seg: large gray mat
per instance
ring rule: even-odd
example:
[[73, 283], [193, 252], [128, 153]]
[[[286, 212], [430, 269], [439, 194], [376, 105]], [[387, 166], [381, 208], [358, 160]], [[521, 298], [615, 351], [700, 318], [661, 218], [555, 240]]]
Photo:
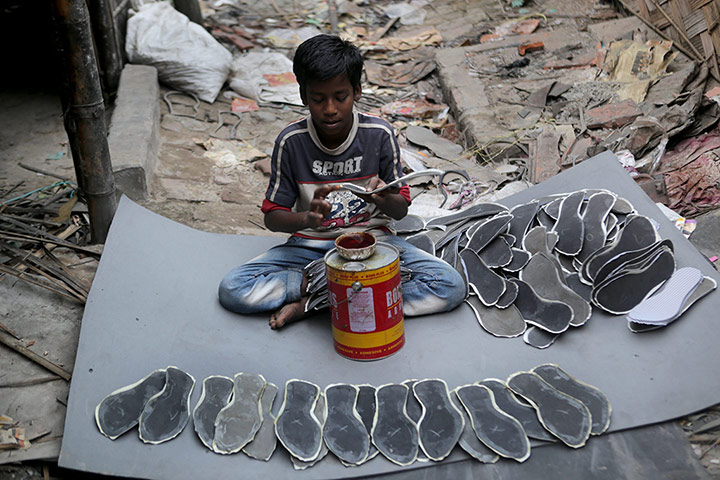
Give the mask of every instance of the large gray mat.
[[[625, 320], [595, 311], [587, 325], [566, 333], [548, 350], [537, 350], [516, 339], [494, 338], [480, 328], [466, 305], [450, 313], [406, 320], [406, 346], [394, 356], [377, 362], [354, 362], [334, 353], [328, 314], [274, 332], [267, 327], [267, 316], [243, 317], [224, 311], [217, 301], [217, 284], [230, 268], [254, 257], [282, 239], [211, 234], [179, 225], [123, 199], [116, 214], [84, 315], [69, 401], [60, 466], [117, 475], [159, 478], [198, 478], [206, 475], [281, 478], [317, 478], [362, 476], [403, 470], [380, 457], [358, 468], [346, 468], [330, 456], [308, 471], [293, 472], [287, 453], [280, 449], [267, 464], [241, 455], [219, 456], [202, 447], [190, 424], [175, 440], [156, 446], [142, 444], [133, 430], [113, 442], [99, 434], [92, 415], [95, 407], [106, 394], [138, 379], [154, 369], [176, 364], [200, 381], [210, 374], [259, 373], [282, 387], [288, 378], [303, 378], [323, 386], [337, 382], [382, 384], [412, 378], [444, 378], [451, 388], [487, 377], [501, 378], [544, 362], [555, 362], [575, 376], [604, 390], [613, 405], [612, 431], [664, 421], [700, 410], [720, 401], [720, 380], [715, 371], [720, 361], [720, 325], [717, 314], [720, 309], [720, 295], [713, 292], [667, 329], [638, 335], [628, 331]], [[631, 201], [640, 212], [659, 221], [661, 237], [674, 241], [678, 266], [695, 266], [718, 280], [718, 274], [625, 173], [611, 154], [602, 154], [505, 201], [509, 206], [551, 193], [587, 188], [609, 188]], [[457, 451], [444, 462], [467, 458]], [[192, 398], [193, 406], [201, 393], [197, 387]]]

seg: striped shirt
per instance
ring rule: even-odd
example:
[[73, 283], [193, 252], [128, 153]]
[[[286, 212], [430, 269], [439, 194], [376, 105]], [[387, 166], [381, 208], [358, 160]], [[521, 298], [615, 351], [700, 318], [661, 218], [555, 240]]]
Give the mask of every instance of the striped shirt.
[[[373, 177], [379, 176], [387, 184], [402, 175], [399, 147], [391, 126], [383, 119], [354, 111], [352, 127], [346, 140], [336, 148], [328, 149], [321, 142], [309, 116], [287, 126], [277, 137], [273, 151], [271, 175], [262, 211], [266, 213], [277, 208], [299, 212], [308, 211], [316, 188], [322, 185], [331, 185], [348, 182], [365, 187]], [[362, 231], [386, 225], [391, 219], [380, 211], [374, 204], [366, 202], [347, 190], [332, 191], [325, 199], [332, 205], [331, 213], [319, 228], [303, 230], [295, 234], [315, 238], [332, 238], [349, 231]], [[403, 186], [400, 192], [409, 203], [409, 187]]]

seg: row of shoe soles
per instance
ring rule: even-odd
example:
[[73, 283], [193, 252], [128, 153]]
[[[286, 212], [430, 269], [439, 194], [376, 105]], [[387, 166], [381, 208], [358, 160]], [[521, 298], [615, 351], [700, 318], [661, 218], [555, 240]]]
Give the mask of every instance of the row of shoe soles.
[[[446, 382], [437, 378], [379, 386], [339, 384], [328, 385], [324, 391], [310, 382], [294, 379], [286, 383], [283, 403], [276, 418], [271, 412], [278, 388], [260, 375], [240, 373], [233, 378], [212, 375], [204, 380], [202, 394], [192, 414], [195, 430], [204, 445], [217, 453], [228, 454], [243, 451], [251, 457], [267, 461], [274, 453], [277, 438], [290, 453], [296, 468], [307, 468], [321, 459], [330, 449], [345, 465], [360, 465], [380, 453], [398, 465], [409, 465], [424, 455], [430, 460], [442, 461], [457, 444], [479, 461], [494, 462], [501, 456], [522, 462], [530, 456], [529, 437], [543, 441], [559, 440], [574, 448], [583, 447], [589, 435], [603, 433], [609, 427], [611, 408], [608, 400], [597, 388], [575, 379], [554, 364], [543, 364], [527, 372], [516, 372], [505, 381], [488, 379], [449, 391]], [[96, 407], [95, 416], [100, 432], [113, 440], [138, 425], [140, 438], [147, 443], [161, 443], [172, 439], [182, 431], [190, 417], [190, 398], [195, 382], [192, 376], [174, 366], [151, 373], [140, 381], [112, 392]]]

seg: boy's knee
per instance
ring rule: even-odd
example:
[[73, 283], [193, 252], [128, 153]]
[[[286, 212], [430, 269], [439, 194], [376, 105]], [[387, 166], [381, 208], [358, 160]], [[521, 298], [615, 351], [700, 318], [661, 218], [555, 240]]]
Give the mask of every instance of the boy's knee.
[[218, 290], [218, 298], [221, 305], [226, 309], [235, 313], [248, 313], [246, 304], [243, 300], [245, 296], [239, 295], [237, 283], [230, 276], [226, 276], [220, 283]]

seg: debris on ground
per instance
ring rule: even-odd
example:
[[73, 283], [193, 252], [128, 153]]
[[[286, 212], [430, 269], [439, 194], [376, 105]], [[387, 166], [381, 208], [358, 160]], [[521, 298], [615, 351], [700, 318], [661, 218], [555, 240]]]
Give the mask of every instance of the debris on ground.
[[60, 180], [42, 188], [21, 193], [14, 188], [4, 192], [0, 190], [0, 276], [11, 276], [84, 304], [91, 286], [72, 272], [72, 265], [59, 258], [55, 249], [66, 249], [73, 252], [78, 262], [88, 258], [98, 260], [100, 256], [98, 249], [89, 247], [89, 231], [86, 207], [78, 202], [75, 184], [68, 180]]

